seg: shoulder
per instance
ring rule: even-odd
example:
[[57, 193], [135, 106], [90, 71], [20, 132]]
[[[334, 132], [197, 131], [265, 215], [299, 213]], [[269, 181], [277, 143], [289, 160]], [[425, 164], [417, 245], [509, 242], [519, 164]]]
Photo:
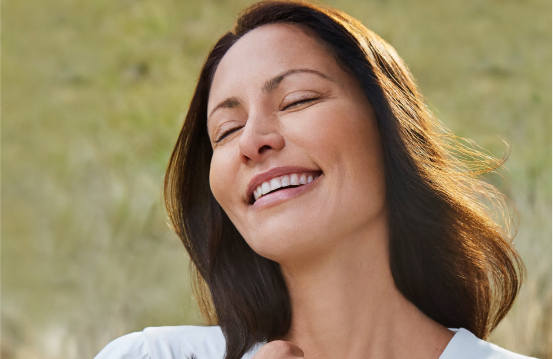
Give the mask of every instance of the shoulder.
[[191, 358], [193, 357], [205, 359], [222, 359], [225, 352], [225, 340], [220, 328], [217, 326], [206, 327], [198, 326], [173, 326], [169, 327], [153, 327], [147, 328], [140, 332], [128, 334], [117, 339], [108, 344], [94, 359], [156, 359]]
[[525, 356], [514, 353], [495, 345], [480, 339], [469, 331], [463, 328], [458, 329], [450, 329], [456, 332], [454, 336], [440, 357], [440, 359], [529, 359], [530, 357]]

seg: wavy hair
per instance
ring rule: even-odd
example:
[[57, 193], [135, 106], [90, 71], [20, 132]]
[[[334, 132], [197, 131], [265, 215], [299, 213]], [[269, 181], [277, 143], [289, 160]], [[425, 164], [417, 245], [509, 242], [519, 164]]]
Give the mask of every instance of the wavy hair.
[[484, 340], [509, 311], [520, 289], [524, 272], [520, 257], [512, 246], [511, 221], [503, 194], [478, 177], [502, 166], [506, 158], [498, 159], [488, 155], [470, 142], [464, 144], [443, 127], [429, 112], [408, 69], [391, 45], [349, 15], [334, 9], [296, 1], [263, 1], [248, 8], [238, 17], [233, 28], [216, 43], [203, 65], [187, 115], [170, 159], [165, 178], [165, 202], [172, 225], [190, 256], [195, 295], [208, 324], [219, 324], [226, 339], [226, 359], [238, 359], [256, 343], [284, 335], [291, 325], [291, 306], [288, 291], [278, 264], [257, 254], [250, 248], [212, 195], [209, 185], [209, 172], [212, 150], [207, 131], [207, 103], [213, 77], [219, 63], [231, 46], [246, 33], [263, 25], [281, 23], [294, 24], [308, 30], [318, 39], [342, 67], [357, 78], [376, 115], [383, 147], [389, 216], [389, 261], [395, 285], [403, 295], [429, 317], [446, 327], [464, 327]]

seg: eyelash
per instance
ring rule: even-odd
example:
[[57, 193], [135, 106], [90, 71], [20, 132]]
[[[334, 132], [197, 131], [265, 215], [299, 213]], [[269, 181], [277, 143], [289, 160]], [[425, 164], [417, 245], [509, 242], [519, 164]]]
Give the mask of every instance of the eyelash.
[[232, 129], [231, 129], [227, 131], [222, 134], [213, 142], [218, 143], [221, 141], [226, 137], [236, 131], [240, 129], [241, 129], [241, 127], [237, 127]]
[[[316, 100], [319, 99], [315, 97], [313, 98], [309, 98], [297, 101], [290, 104], [281, 109], [284, 111], [293, 106], [299, 105], [304, 103], [308, 103]], [[214, 141], [215, 143], [219, 143], [221, 141], [229, 135], [241, 129], [243, 127], [236, 127], [225, 132]]]
[[314, 98], [308, 98], [297, 101], [290, 104], [284, 107], [282, 110], [285, 110], [293, 106], [301, 104], [306, 103], [317, 100], [319, 98], [315, 97], [312, 97]]

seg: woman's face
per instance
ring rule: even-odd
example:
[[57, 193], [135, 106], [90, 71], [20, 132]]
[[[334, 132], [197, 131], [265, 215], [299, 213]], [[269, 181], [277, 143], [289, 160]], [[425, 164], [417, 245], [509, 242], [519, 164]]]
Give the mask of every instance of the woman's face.
[[315, 256], [342, 244], [353, 235], [362, 235], [385, 216], [385, 182], [380, 137], [373, 109], [363, 93], [357, 80], [339, 66], [334, 57], [313, 37], [297, 26], [286, 24], [264, 25], [249, 32], [236, 42], [224, 56], [215, 73], [208, 104], [208, 130], [213, 149], [210, 173], [210, 185], [214, 196], [247, 242], [258, 254], [278, 262]]

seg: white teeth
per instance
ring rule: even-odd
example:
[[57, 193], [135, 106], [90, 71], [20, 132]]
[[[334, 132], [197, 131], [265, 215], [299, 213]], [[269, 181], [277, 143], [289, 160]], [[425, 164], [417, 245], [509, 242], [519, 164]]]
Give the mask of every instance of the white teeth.
[[253, 191], [253, 196], [256, 201], [261, 197], [266, 194], [279, 188], [284, 187], [291, 186], [289, 185], [296, 186], [304, 185], [311, 182], [316, 179], [321, 175], [315, 176], [311, 175], [307, 176], [304, 174], [300, 175], [296, 174], [292, 174], [290, 175], [286, 175], [279, 178], [274, 178], [267, 182], [264, 182]]
[[264, 182], [261, 187], [262, 189], [262, 194], [264, 195], [268, 193], [269, 192], [271, 191], [270, 186], [268, 182]]
[[271, 191], [272, 191], [281, 187], [281, 182], [278, 178], [274, 178], [270, 180], [270, 187]]
[[281, 178], [281, 181], [282, 187], [289, 186], [290, 184], [290, 176], [286, 175]]
[[298, 175], [296, 174], [292, 174], [290, 177], [290, 184], [293, 185], [297, 185], [301, 184], [299, 182]]

